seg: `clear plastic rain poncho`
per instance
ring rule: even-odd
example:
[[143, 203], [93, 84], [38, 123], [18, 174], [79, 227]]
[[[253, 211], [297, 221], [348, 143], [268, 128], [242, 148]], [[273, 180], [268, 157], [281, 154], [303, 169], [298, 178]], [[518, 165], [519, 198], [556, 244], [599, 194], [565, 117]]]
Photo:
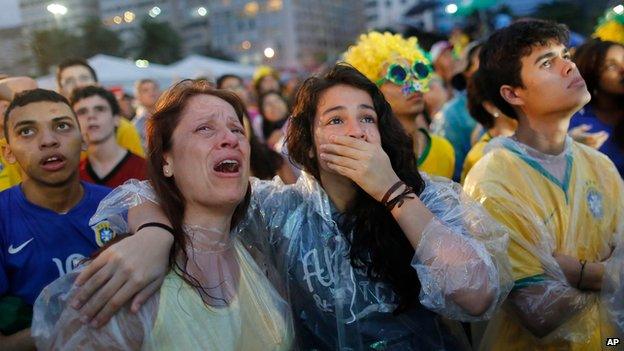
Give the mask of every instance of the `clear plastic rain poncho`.
[[[188, 259], [182, 259], [166, 276], [163, 284], [155, 295], [149, 298], [138, 314], [132, 314], [126, 306], [104, 327], [97, 329], [81, 324], [77, 311], [67, 305], [75, 289], [73, 283], [78, 273], [63, 276], [45, 288], [35, 303], [32, 330], [38, 350], [229, 350], [290, 350], [294, 344], [294, 334], [290, 307], [279, 292], [281, 280], [270, 281], [268, 277], [277, 277], [274, 267], [270, 266], [261, 251], [245, 246], [235, 234], [223, 233], [216, 229], [196, 226], [184, 226], [187, 242], [186, 252]], [[118, 233], [127, 232], [127, 227], [118, 210], [122, 207], [126, 209], [148, 199], [154, 202], [155, 198], [146, 182], [142, 183], [133, 180], [122, 186], [102, 201], [92, 223], [100, 222], [99, 218], [111, 218], [112, 228]], [[188, 277], [192, 284], [183, 280], [181, 275]], [[184, 267], [185, 274], [179, 267]]]
[[[469, 195], [481, 203], [496, 219], [510, 229], [509, 257], [512, 264], [515, 284], [508, 301], [489, 325], [481, 345], [483, 350], [499, 350], [602, 349], [608, 337], [623, 337], [624, 315], [624, 294], [622, 270], [624, 253], [621, 242], [624, 231], [624, 187], [616, 169], [606, 156], [567, 138], [563, 153], [559, 155], [545, 155], [510, 138], [496, 138], [489, 142], [485, 155], [469, 173], [464, 188]], [[591, 273], [586, 267], [580, 288], [568, 281], [554, 255], [568, 255], [580, 279], [581, 259], [591, 263], [601, 262], [606, 267], [601, 291], [592, 291], [583, 286]]]
[[[263, 252], [276, 267], [289, 295], [299, 345], [302, 349], [381, 350], [456, 350], [469, 349], [467, 339], [457, 320], [470, 321], [489, 319], [502, 303], [512, 286], [510, 269], [506, 254], [508, 236], [504, 228], [493, 221], [481, 207], [467, 198], [459, 185], [448, 181], [434, 181], [426, 178], [426, 187], [420, 198], [437, 217], [426, 227], [413, 261], [421, 282], [420, 305], [397, 315], [392, 314], [397, 306], [397, 298], [388, 284], [369, 280], [364, 272], [353, 268], [348, 258], [349, 246], [344, 234], [340, 232], [334, 218], [336, 212], [325, 192], [314, 178], [304, 172], [295, 185], [284, 185], [277, 178], [271, 182], [252, 179], [252, 196], [248, 214], [235, 231], [246, 247]], [[125, 227], [127, 209], [147, 199], [154, 199], [146, 182], [116, 189], [109, 197], [133, 201], [117, 202], [112, 208], [100, 210], [92, 220], [92, 225], [106, 217], [113, 225]], [[482, 289], [492, 295], [492, 302], [484, 314], [477, 317], [470, 315], [454, 302], [452, 296], [458, 292]], [[453, 265], [442, 259], [442, 252], [453, 255]], [[206, 330], [213, 329], [213, 325], [205, 325]]]
[[[265, 227], [268, 231], [268, 240], [278, 268], [286, 279], [300, 345], [305, 349], [377, 350], [459, 350], [468, 348], [467, 341], [458, 320], [467, 321], [488, 319], [504, 299], [512, 286], [509, 263], [506, 258], [507, 232], [489, 217], [481, 207], [467, 198], [459, 185], [443, 179], [433, 181], [424, 175], [426, 186], [419, 199], [437, 216], [425, 229], [412, 264], [417, 271], [421, 284], [420, 305], [398, 315], [392, 314], [397, 305], [397, 297], [387, 284], [370, 280], [364, 271], [353, 268], [348, 258], [349, 246], [344, 233], [341, 233], [336, 222], [336, 210], [319, 183], [304, 171], [296, 184], [287, 187], [277, 181], [271, 182], [256, 181], [252, 183], [254, 194], [250, 214], [244, 227], [255, 228]], [[487, 285], [494, 298], [486, 313], [478, 317], [471, 316], [455, 303], [451, 296], [458, 291], [483, 288], [480, 276], [487, 276]], [[473, 259], [461, 260], [452, 265], [442, 259], [444, 249], [464, 258], [467, 252], [474, 254]], [[266, 240], [266, 238], [250, 238], [250, 240]], [[249, 232], [262, 232], [258, 229]]]

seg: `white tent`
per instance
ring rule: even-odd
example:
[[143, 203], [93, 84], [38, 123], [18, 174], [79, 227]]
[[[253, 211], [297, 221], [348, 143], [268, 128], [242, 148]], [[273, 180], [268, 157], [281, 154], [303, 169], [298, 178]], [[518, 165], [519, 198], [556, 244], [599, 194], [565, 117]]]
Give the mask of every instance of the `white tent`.
[[251, 78], [255, 70], [255, 67], [241, 64], [236, 62], [228, 61], [197, 55], [190, 55], [185, 58], [168, 66], [175, 79], [182, 79], [189, 78], [193, 79], [203, 77], [210, 79], [215, 79], [224, 74], [235, 74], [245, 78]]
[[[168, 66], [151, 63], [146, 68], [140, 68], [131, 60], [102, 54], [98, 54], [87, 60], [95, 70], [101, 85], [107, 87], [122, 86], [126, 92], [132, 92], [134, 84], [138, 79], [150, 78], [156, 80], [163, 90], [175, 81], [187, 78], [193, 79], [203, 77], [214, 79], [223, 74], [234, 74], [250, 79], [256, 67], [244, 65], [234, 62], [221, 60], [198, 55], [191, 55]], [[56, 89], [55, 76], [52, 74], [36, 79], [40, 87], [50, 89]]]
[[[102, 54], [98, 54], [88, 59], [89, 64], [93, 67], [96, 72], [100, 84], [106, 87], [121, 86], [128, 92], [132, 92], [135, 81], [146, 78], [150, 78], [156, 80], [163, 88], [169, 86], [173, 80], [173, 75], [167, 66], [150, 63], [146, 68], [140, 68], [131, 60]], [[55, 89], [55, 77], [53, 74], [37, 79], [39, 86], [43, 88]]]

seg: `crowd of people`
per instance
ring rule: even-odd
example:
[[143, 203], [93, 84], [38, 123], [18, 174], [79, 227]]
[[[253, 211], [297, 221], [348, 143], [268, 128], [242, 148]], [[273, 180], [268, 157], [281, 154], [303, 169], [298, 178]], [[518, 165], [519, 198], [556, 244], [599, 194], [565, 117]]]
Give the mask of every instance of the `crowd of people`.
[[282, 80], [277, 69], [261, 66], [250, 81], [231, 73], [212, 79], [184, 79], [163, 90], [154, 79], [136, 81], [134, 93], [99, 85], [96, 71], [83, 59], [69, 58], [57, 66], [57, 91], [41, 89], [30, 77], [0, 77], [0, 106], [3, 134], [0, 161], [0, 350], [586, 350], [619, 349], [624, 330], [624, 43], [590, 39], [578, 47], [568, 48], [569, 32], [563, 24], [526, 18], [460, 47], [443, 40], [425, 51], [415, 37], [373, 31], [359, 36], [339, 61], [314, 74]]

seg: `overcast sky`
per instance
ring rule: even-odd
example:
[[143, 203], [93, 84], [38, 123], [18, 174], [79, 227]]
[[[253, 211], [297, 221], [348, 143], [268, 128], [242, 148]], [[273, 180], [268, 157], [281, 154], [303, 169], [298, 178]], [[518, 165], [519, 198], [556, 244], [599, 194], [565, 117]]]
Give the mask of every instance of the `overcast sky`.
[[19, 0], [0, 0], [0, 28], [13, 27], [20, 24], [21, 20], [19, 10]]

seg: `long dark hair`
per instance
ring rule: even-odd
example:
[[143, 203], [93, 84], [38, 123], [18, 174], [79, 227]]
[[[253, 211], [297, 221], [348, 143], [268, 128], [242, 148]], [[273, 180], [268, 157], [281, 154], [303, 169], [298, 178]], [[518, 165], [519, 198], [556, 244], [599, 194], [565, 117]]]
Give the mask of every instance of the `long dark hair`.
[[578, 68], [579, 72], [585, 81], [587, 88], [594, 100], [594, 93], [599, 92], [600, 78], [602, 72], [604, 68], [604, 64], [608, 50], [613, 46], [618, 45], [622, 46], [623, 45], [610, 41], [603, 41], [599, 39], [592, 39], [577, 48], [574, 54], [573, 60]]
[[[208, 95], [217, 97], [229, 103], [234, 109], [242, 125], [245, 106], [234, 93], [226, 90], [219, 90], [211, 88], [205, 80], [184, 80], [175, 85], [162, 94], [157, 103], [155, 112], [147, 122], [146, 127], [148, 139], [148, 176], [159, 199], [161, 207], [171, 223], [174, 239], [169, 258], [169, 264], [180, 277], [193, 287], [204, 289], [197, 280], [189, 275], [184, 267], [180, 266], [176, 259], [180, 254], [185, 259], [189, 257], [186, 250], [187, 238], [183, 230], [183, 219], [185, 211], [185, 200], [181, 192], [175, 183], [173, 177], [165, 177], [163, 173], [164, 153], [170, 150], [172, 146], [172, 135], [180, 120], [181, 113], [191, 97], [198, 95]], [[243, 217], [249, 203], [250, 191], [249, 186], [244, 199], [236, 208], [231, 220], [231, 228], [234, 228]]]
[[[310, 149], [316, 155], [313, 137], [313, 126], [319, 100], [325, 90], [338, 85], [347, 85], [366, 92], [371, 96], [379, 121], [378, 125], [382, 147], [388, 155], [392, 165], [399, 178], [412, 187], [419, 195], [426, 185], [417, 170], [411, 139], [394, 116], [390, 106], [376, 85], [350, 65], [339, 63], [322, 76], [308, 78], [297, 92], [291, 120], [286, 139], [291, 160], [320, 181], [318, 160], [310, 157]], [[400, 312], [418, 302], [420, 283], [416, 272], [411, 266], [414, 250], [401, 229], [389, 211], [381, 204], [357, 186], [357, 197], [349, 204], [344, 216], [345, 220], [339, 224], [351, 245], [349, 255], [353, 267], [364, 269], [370, 280], [382, 281], [390, 285], [399, 298], [399, 305], [396, 312]]]
[[[277, 174], [284, 163], [284, 160], [281, 155], [260, 141], [253, 131], [250, 130], [249, 138], [251, 154], [250, 152], [250, 167], [254, 177], [265, 180], [270, 180]], [[246, 119], [249, 124], [248, 114], [246, 114]]]
[[494, 127], [495, 123], [495, 117], [488, 112], [483, 105], [483, 102], [487, 100], [484, 93], [482, 72], [476, 71], [468, 81], [467, 90], [467, 105], [470, 115], [483, 126], [486, 131]]

